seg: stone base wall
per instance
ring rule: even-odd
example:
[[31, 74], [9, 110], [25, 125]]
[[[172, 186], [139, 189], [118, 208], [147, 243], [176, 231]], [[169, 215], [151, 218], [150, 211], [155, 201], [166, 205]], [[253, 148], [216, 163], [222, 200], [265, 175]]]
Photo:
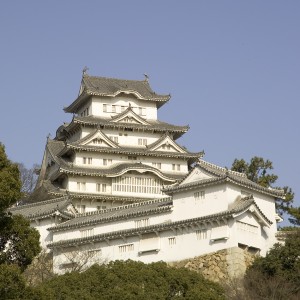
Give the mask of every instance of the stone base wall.
[[221, 250], [217, 252], [211, 253], [201, 256], [190, 259], [174, 262], [170, 263], [171, 266], [178, 267], [184, 267], [189, 269], [203, 274], [205, 278], [209, 279], [213, 281], [226, 281], [226, 280], [242, 276], [245, 272], [248, 266], [250, 266], [257, 255], [256, 251], [251, 251], [247, 248], [234, 247], [227, 249]]

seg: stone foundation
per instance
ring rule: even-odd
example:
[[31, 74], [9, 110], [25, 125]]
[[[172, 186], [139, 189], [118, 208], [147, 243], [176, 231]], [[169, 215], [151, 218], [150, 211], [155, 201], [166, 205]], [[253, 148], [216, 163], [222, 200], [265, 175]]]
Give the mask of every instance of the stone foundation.
[[227, 249], [221, 250], [217, 252], [211, 253], [201, 256], [181, 261], [175, 262], [170, 263], [171, 266], [178, 267], [184, 267], [189, 269], [203, 274], [205, 278], [209, 279], [213, 281], [226, 281], [226, 280], [242, 276], [245, 272], [248, 266], [251, 265], [254, 259], [258, 255], [257, 251], [246, 248], [238, 247], [234, 247]]

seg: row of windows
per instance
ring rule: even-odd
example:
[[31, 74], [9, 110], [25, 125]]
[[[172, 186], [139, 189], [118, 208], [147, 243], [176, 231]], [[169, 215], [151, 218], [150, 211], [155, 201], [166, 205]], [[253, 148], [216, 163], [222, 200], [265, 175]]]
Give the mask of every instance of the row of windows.
[[128, 245], [123, 245], [119, 246], [119, 253], [123, 253], [130, 252], [134, 251], [134, 244], [126, 244]]
[[197, 201], [206, 199], [205, 198], [205, 191], [198, 191], [194, 193], [194, 199]]
[[[76, 205], [76, 208], [79, 213], [85, 213], [86, 209], [86, 206], [81, 204], [80, 205]], [[97, 210], [103, 210], [107, 208], [106, 206], [97, 206], [97, 208], [96, 206]]]
[[[106, 192], [107, 190], [107, 184], [103, 183], [96, 183], [96, 192]], [[82, 192], [86, 191], [86, 182], [77, 182], [77, 191], [82, 191]]]
[[[103, 112], [117, 113], [124, 112], [127, 108], [127, 106], [117, 105], [103, 104]], [[138, 114], [144, 116], [146, 115], [146, 108], [140, 107], [132, 107], [133, 111]]]
[[159, 194], [161, 193], [162, 181], [157, 179], [142, 177], [120, 177], [118, 178], [113, 178], [112, 187], [113, 191], [120, 192], [145, 193], [152, 194]]

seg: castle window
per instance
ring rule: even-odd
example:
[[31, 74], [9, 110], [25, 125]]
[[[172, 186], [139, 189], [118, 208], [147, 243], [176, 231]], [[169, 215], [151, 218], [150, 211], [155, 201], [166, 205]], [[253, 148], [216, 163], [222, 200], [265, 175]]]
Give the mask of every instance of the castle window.
[[138, 145], [142, 145], [146, 146], [147, 144], [147, 139], [145, 139], [139, 138], [138, 141]]
[[93, 144], [102, 144], [102, 139], [93, 139], [92, 143], [93, 141]]
[[85, 205], [76, 205], [76, 210], [77, 208], [78, 213], [85, 213], [85, 207], [86, 209]]
[[197, 201], [205, 199], [205, 191], [198, 191], [194, 193], [194, 199]]
[[113, 164], [112, 163], [112, 159], [103, 159], [103, 165], [105, 166]]
[[119, 253], [123, 253], [130, 252], [134, 251], [134, 244], [126, 244], [128, 245], [123, 245], [119, 246]]
[[145, 218], [147, 219], [136, 220], [135, 223], [135, 228], [146, 227], [144, 226], [149, 226], [149, 218]]
[[89, 237], [93, 235], [94, 235], [94, 229], [92, 228], [84, 230], [82, 230], [80, 231], [81, 235], [81, 238]]
[[156, 168], [161, 169], [161, 163], [152, 163], [152, 166]]
[[77, 190], [80, 191], [86, 191], [86, 183], [84, 182], [77, 182]]
[[103, 112], [107, 112], [107, 104], [103, 104]]
[[258, 232], [258, 228], [257, 226], [246, 223], [239, 221], [237, 221], [237, 226], [238, 230], [245, 231], [243, 232], [248, 232], [252, 234], [257, 234]]
[[83, 157], [83, 164], [92, 164], [92, 158], [90, 157]]
[[115, 113], [116, 113], [116, 105], [112, 105], [112, 112]]
[[176, 243], [176, 238], [174, 237], [170, 237], [172, 238], [168, 238], [168, 242], [170, 246], [177, 244]]
[[102, 210], [106, 209], [106, 206], [97, 206], [97, 210]]
[[196, 233], [197, 240], [202, 240], [207, 239], [208, 235], [207, 234], [207, 230], [205, 229], [201, 229], [203, 230], [197, 230]]

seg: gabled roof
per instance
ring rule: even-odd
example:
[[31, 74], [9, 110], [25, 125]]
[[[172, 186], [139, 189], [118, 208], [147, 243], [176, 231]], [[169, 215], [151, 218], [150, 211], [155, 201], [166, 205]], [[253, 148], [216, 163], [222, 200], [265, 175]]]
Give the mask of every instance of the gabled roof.
[[134, 95], [138, 99], [157, 102], [158, 107], [162, 106], [166, 102], [170, 99], [170, 95], [160, 95], [155, 93], [151, 88], [149, 84], [148, 80], [127, 80], [112, 78], [90, 76], [85, 74], [82, 79], [80, 91], [81, 92], [77, 99], [69, 106], [64, 108], [65, 112], [75, 113], [83, 105], [84, 105], [90, 96], [98, 96], [115, 97], [121, 93], [130, 94]]
[[[240, 201], [235, 202], [233, 206], [229, 209], [225, 211], [218, 213], [205, 216], [177, 221], [171, 222], [173, 221], [138, 228], [134, 228], [116, 231], [108, 232], [101, 234], [96, 235], [83, 238], [78, 238], [67, 240], [62, 240], [48, 244], [48, 248], [65, 247], [86, 244], [86, 243], [112, 240], [117, 238], [121, 238], [133, 236], [141, 234], [156, 232], [160, 232], [168, 230], [180, 229], [184, 229], [191, 226], [196, 226], [201, 225], [212, 224], [215, 222], [219, 224], [235, 218], [248, 210], [252, 213], [254, 207], [255, 213], [261, 223], [264, 225], [270, 226], [272, 223], [261, 211], [255, 202], [252, 196], [238, 200]], [[92, 225], [96, 223], [91, 223]], [[76, 219], [73, 221], [76, 222]]]
[[[125, 111], [118, 114], [119, 115], [112, 116], [111, 120], [114, 122], [118, 122], [120, 123], [124, 122], [123, 120], [127, 119], [125, 118], [130, 118], [136, 121], [137, 124], [148, 125], [148, 126], [150, 125], [145, 119], [141, 117], [133, 111], [133, 110], [130, 105], [129, 106]], [[128, 123], [127, 120], [126, 123]], [[130, 121], [129, 123], [131, 123]]]
[[66, 229], [95, 225], [98, 224], [111, 222], [117, 220], [132, 218], [148, 215], [152, 215], [165, 212], [171, 210], [172, 206], [172, 200], [169, 198], [161, 198], [163, 199], [158, 199], [146, 201], [147, 202], [129, 204], [122, 206], [112, 208], [108, 209], [90, 212], [79, 214], [73, 219], [50, 228], [47, 230], [54, 231], [60, 231]]
[[78, 145], [74, 143], [70, 143], [57, 155], [62, 155], [73, 149], [75, 150], [90, 152], [104, 153], [117, 154], [131, 155], [140, 156], [159, 157], [172, 158], [185, 158], [191, 163], [195, 162], [203, 155], [203, 151], [195, 153], [187, 152], [186, 153], [166, 151], [152, 151], [151, 149], [147, 148], [123, 147], [113, 148], [97, 146], [89, 145]]
[[31, 204], [17, 206], [10, 209], [9, 210], [13, 215], [20, 214], [30, 220], [41, 219], [46, 218], [53, 215], [61, 215], [66, 218], [70, 219], [74, 217], [74, 214], [69, 210], [70, 205], [74, 211], [74, 207], [68, 197], [62, 197], [60, 198], [54, 199], [35, 203]]
[[118, 144], [111, 140], [104, 132], [99, 129], [95, 129], [89, 134], [83, 138], [71, 143], [73, 145], [84, 145], [90, 142], [94, 139], [96, 138], [100, 138], [109, 146], [113, 148], [119, 148]]
[[[182, 147], [178, 144], [170, 137], [169, 133], [165, 133], [164, 135], [155, 142], [147, 146], [148, 149], [154, 151], [156, 150], [161, 151], [159, 148], [163, 145], [166, 144], [170, 146], [180, 153], [186, 153], [188, 152], [186, 149]], [[163, 152], [165, 152], [164, 150]]]
[[[228, 182], [260, 192], [272, 196], [281, 198], [285, 196], [283, 190], [268, 188], [263, 187], [252, 181], [247, 178], [245, 174], [229, 170], [207, 162], [201, 159], [198, 162], [185, 178], [179, 183], [170, 187], [166, 187], [163, 191], [168, 194], [173, 194], [177, 192], [204, 186], [219, 184]], [[195, 180], [190, 182], [188, 180], [189, 176], [193, 173], [195, 169], [200, 169], [198, 170], [203, 171], [211, 176], [204, 178], [199, 178], [199, 180]]]
[[56, 134], [56, 139], [63, 139], [65, 135], [82, 126], [89, 126], [98, 128], [99, 127], [103, 127], [120, 130], [129, 129], [145, 131], [155, 132], [164, 132], [162, 133], [168, 132], [173, 134], [175, 140], [181, 136], [189, 130], [189, 125], [183, 126], [179, 126], [170, 124], [157, 120], [147, 119], [147, 123], [150, 125], [132, 123], [122, 122], [116, 122], [112, 119], [108, 119], [92, 116], [88, 116], [84, 117], [74, 116], [72, 120], [69, 124], [65, 124], [59, 127]]

